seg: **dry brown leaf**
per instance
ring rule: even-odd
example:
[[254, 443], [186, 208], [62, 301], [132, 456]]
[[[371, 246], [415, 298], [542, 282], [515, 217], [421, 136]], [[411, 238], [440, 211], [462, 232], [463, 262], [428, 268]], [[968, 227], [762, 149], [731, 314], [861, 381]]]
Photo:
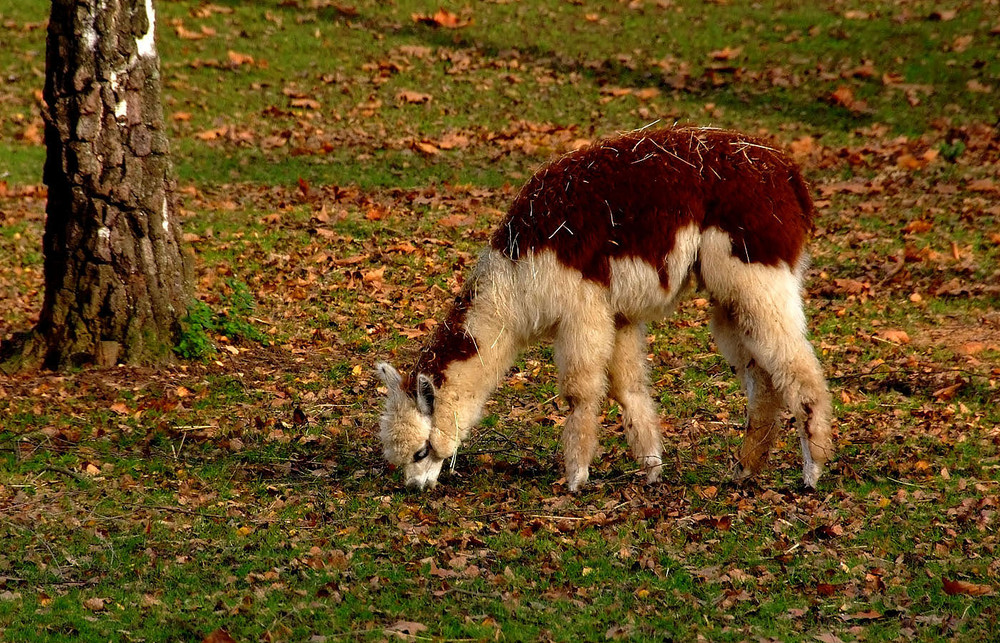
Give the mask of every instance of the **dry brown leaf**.
[[995, 193], [1000, 191], [1000, 189], [992, 179], [986, 178], [982, 179], [971, 180], [967, 185], [967, 190], [974, 192]]
[[994, 594], [992, 586], [984, 584], [978, 584], [965, 581], [954, 581], [942, 578], [944, 592], [949, 595], [955, 595], [959, 594], [976, 597], [981, 596], [990, 596]]
[[183, 24], [177, 24], [175, 27], [175, 32], [178, 38], [185, 40], [198, 40], [204, 38], [206, 34], [199, 32], [191, 31], [185, 28]]
[[243, 54], [232, 50], [227, 51], [228, 60], [235, 66], [250, 65], [254, 64], [254, 58], [250, 55]]
[[711, 59], [719, 61], [728, 61], [739, 57], [743, 50], [742, 47], [731, 48], [727, 46], [720, 50], [713, 51], [708, 54]]
[[904, 232], [910, 234], [918, 234], [927, 232], [933, 229], [933, 224], [925, 220], [918, 220], [920, 219], [909, 222], [903, 229]]
[[203, 639], [202, 643], [236, 643], [235, 639], [225, 630], [220, 628], [212, 632]]
[[949, 21], [954, 19], [957, 16], [958, 10], [936, 10], [928, 15], [928, 19], [934, 21]]
[[455, 228], [473, 224], [473, 218], [467, 215], [455, 214], [444, 217], [438, 221], [439, 225]]
[[215, 140], [224, 136], [228, 131], [227, 127], [223, 126], [223, 127], [211, 129], [196, 133], [194, 137], [200, 140], [207, 141]]
[[396, 101], [411, 104], [420, 104], [430, 102], [432, 99], [432, 95], [416, 91], [404, 89], [396, 93]]
[[410, 16], [414, 22], [435, 27], [441, 27], [451, 29], [456, 29], [468, 26], [472, 23], [472, 19], [462, 19], [458, 15], [446, 10], [442, 9], [430, 15], [415, 13]]
[[321, 105], [317, 100], [309, 98], [293, 98], [290, 102], [291, 107], [316, 110], [320, 109]]
[[84, 600], [82, 605], [87, 609], [91, 611], [101, 611], [105, 609], [106, 599], [96, 597], [92, 597]]
[[661, 94], [660, 89], [653, 87], [649, 87], [647, 88], [639, 89], [634, 91], [633, 94], [636, 98], [643, 101], [647, 101], [657, 97]]
[[816, 149], [815, 140], [812, 136], [807, 135], [795, 140], [790, 143], [789, 148], [793, 157], [800, 158], [808, 156]]
[[433, 144], [425, 141], [413, 141], [413, 148], [420, 153], [430, 156], [439, 154], [441, 150]]
[[911, 340], [908, 334], [904, 330], [891, 329], [882, 331], [879, 335], [887, 341], [898, 344], [908, 344]]
[[109, 407], [111, 411], [117, 414], [122, 415], [129, 415], [130, 411], [128, 407], [122, 402], [116, 402]]
[[400, 620], [384, 629], [382, 632], [389, 636], [396, 636], [400, 638], [407, 639], [411, 638], [422, 632], [427, 631], [427, 626], [418, 622]]

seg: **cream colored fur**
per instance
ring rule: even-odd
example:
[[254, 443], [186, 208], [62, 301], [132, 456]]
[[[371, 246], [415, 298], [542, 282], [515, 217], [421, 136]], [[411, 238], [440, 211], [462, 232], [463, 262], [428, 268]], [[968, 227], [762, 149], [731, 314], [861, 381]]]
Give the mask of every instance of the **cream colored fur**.
[[[747, 435], [740, 458], [740, 477], [752, 474], [761, 468], [778, 427], [779, 410], [787, 404], [799, 421], [806, 483], [813, 487], [833, 449], [830, 434], [830, 402], [820, 367], [807, 338], [799, 291], [803, 267], [748, 265], [733, 257], [729, 236], [717, 228], [700, 231], [694, 225], [679, 231], [673, 251], [665, 260], [669, 288], [663, 289], [655, 268], [632, 258], [612, 259], [610, 288], [584, 279], [580, 272], [562, 265], [551, 251], [528, 254], [516, 263], [493, 249], [484, 251], [471, 278], [475, 293], [464, 325], [479, 347], [477, 356], [448, 365], [442, 386], [434, 392], [433, 414], [421, 413], [418, 402], [400, 390], [400, 375], [386, 363], [378, 366], [389, 393], [380, 428], [386, 459], [403, 468], [407, 485], [420, 488], [434, 486], [444, 460], [450, 459], [482, 415], [483, 407], [522, 348], [542, 339], [553, 338], [560, 390], [571, 408], [562, 434], [568, 488], [574, 492], [588, 481], [590, 464], [598, 451], [598, 415], [607, 392], [621, 404], [626, 436], [633, 454], [652, 482], [660, 476], [662, 445], [659, 418], [648, 387], [644, 323], [670, 314], [678, 299], [698, 280], [716, 303], [712, 326], [721, 350], [738, 374], [749, 396]], [[413, 456], [429, 443], [430, 455], [416, 463]], [[628, 322], [616, 329], [615, 316]]]

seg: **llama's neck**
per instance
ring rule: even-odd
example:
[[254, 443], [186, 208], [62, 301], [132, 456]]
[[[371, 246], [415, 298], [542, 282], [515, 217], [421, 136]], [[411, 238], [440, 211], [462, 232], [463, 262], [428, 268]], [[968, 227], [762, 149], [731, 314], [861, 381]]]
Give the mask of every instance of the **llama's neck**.
[[497, 388], [525, 343], [525, 339], [516, 322], [518, 317], [510, 302], [510, 260], [494, 252], [484, 254], [471, 278], [444, 321], [439, 324], [429, 344], [423, 351], [414, 368], [413, 379], [419, 372], [431, 377], [437, 388], [435, 399], [434, 426], [436, 435], [432, 434], [431, 441], [437, 453], [448, 456], [481, 418], [486, 401]]

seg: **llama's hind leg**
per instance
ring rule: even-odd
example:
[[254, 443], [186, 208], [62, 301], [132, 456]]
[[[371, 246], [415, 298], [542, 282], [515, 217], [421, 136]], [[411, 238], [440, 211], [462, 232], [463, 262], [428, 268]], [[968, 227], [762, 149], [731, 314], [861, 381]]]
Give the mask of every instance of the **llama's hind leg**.
[[824, 464], [833, 454], [831, 422], [832, 414], [830, 397], [820, 364], [806, 335], [806, 325], [800, 293], [801, 283], [801, 266], [793, 269], [783, 264], [772, 266], [744, 262], [733, 256], [730, 236], [720, 231], [704, 234], [701, 250], [701, 275], [705, 286], [731, 319], [731, 330], [754, 363], [769, 375], [772, 385], [796, 418], [803, 455], [804, 483], [815, 488]]
[[[773, 386], [795, 417], [803, 455], [803, 474], [805, 485], [815, 488], [822, 471], [823, 466], [833, 453], [831, 421], [832, 410], [830, 397], [820, 364], [806, 335], [802, 303], [798, 293], [798, 279], [786, 270], [783, 278], [789, 282], [783, 286], [778, 283], [770, 290], [752, 295], [734, 303], [736, 322], [744, 344], [757, 365], [769, 375]], [[774, 269], [777, 273], [774, 277], [775, 283], [782, 280], [780, 269]]]
[[577, 492], [589, 479], [589, 466], [596, 455], [598, 447], [598, 415], [606, 392], [608, 363], [611, 356], [614, 339], [614, 328], [610, 315], [593, 314], [565, 320], [560, 324], [555, 340], [555, 359], [559, 372], [560, 391], [571, 408], [563, 430], [563, 444], [567, 484], [570, 492]]
[[781, 428], [780, 415], [783, 405], [781, 395], [775, 388], [768, 372], [760, 367], [744, 345], [739, 331], [729, 309], [723, 306], [716, 306], [711, 323], [712, 331], [721, 352], [733, 368], [740, 380], [747, 395], [748, 405], [744, 440], [740, 449], [736, 479], [742, 480], [758, 473], [766, 463], [771, 448]]
[[645, 329], [642, 324], [625, 326], [617, 330], [614, 348], [609, 367], [611, 396], [621, 404], [625, 434], [633, 455], [642, 469], [646, 472], [647, 481], [651, 483], [659, 479], [662, 467], [662, 438], [659, 419], [655, 404], [650, 394], [646, 361]]

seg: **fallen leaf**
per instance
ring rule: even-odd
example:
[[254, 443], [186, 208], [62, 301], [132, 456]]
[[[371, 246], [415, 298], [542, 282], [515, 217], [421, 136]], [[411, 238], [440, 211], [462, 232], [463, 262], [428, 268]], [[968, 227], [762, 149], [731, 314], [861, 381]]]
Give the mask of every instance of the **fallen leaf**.
[[446, 10], [440, 9], [432, 15], [418, 14], [412, 14], [411, 17], [415, 22], [435, 27], [442, 27], [450, 29], [456, 29], [468, 26], [472, 23], [471, 19], [464, 20], [456, 14]]
[[96, 597], [92, 597], [84, 600], [82, 605], [87, 609], [91, 611], [101, 611], [105, 609], [106, 599]]
[[318, 101], [310, 98], [293, 98], [290, 102], [291, 107], [316, 110], [320, 109], [321, 105]]
[[888, 329], [890, 330], [885, 330], [879, 333], [880, 336], [887, 341], [898, 344], [908, 344], [911, 340], [909, 336], [905, 331], [896, 329]]
[[467, 215], [456, 214], [444, 217], [438, 221], [439, 225], [454, 228], [465, 226], [473, 223], [473, 219]]
[[429, 102], [432, 100], [432, 95], [412, 90], [403, 89], [396, 93], [396, 99], [398, 102], [402, 102], [410, 104], [421, 104]]
[[254, 64], [254, 58], [250, 55], [243, 54], [230, 50], [227, 53], [229, 61], [235, 66], [250, 65]]
[[395, 636], [406, 639], [413, 637], [421, 632], [427, 631], [427, 626], [421, 623], [401, 620], [383, 629], [383, 633], [390, 636]]
[[425, 141], [413, 141], [413, 148], [417, 151], [428, 156], [433, 156], [439, 154], [441, 150], [433, 144]]
[[727, 46], [720, 50], [713, 51], [708, 54], [713, 60], [726, 61], [739, 57], [743, 50], [742, 47], [731, 48]]
[[996, 193], [1000, 193], [1000, 189], [992, 179], [986, 178], [982, 179], [971, 180], [967, 185], [967, 189], [973, 192]]
[[947, 579], [942, 579], [943, 587], [944, 592], [949, 595], [957, 595], [959, 594], [978, 597], [979, 596], [990, 596], [994, 594], [993, 586], [982, 584], [977, 584], [965, 581], [954, 581]]
[[808, 156], [816, 149], [815, 140], [812, 136], [804, 136], [790, 143], [789, 148], [793, 157], [800, 158]]
[[181, 24], [177, 24], [175, 27], [175, 32], [178, 38], [185, 40], [198, 40], [205, 37], [205, 34], [188, 30]]
[[129, 415], [130, 411], [126, 404], [122, 402], [117, 402], [108, 407], [111, 411], [119, 415]]
[[954, 19], [957, 15], [957, 10], [935, 10], [927, 16], [927, 19], [933, 21], [949, 21]]
[[195, 134], [195, 138], [205, 141], [215, 140], [227, 134], [228, 128], [224, 126], [222, 127], [203, 131]]
[[917, 234], [927, 232], [933, 229], [933, 224], [924, 220], [915, 220], [908, 223], [903, 229], [904, 232], [910, 234], [916, 233]]
[[640, 89], [634, 91], [633, 94], [637, 99], [644, 101], [650, 100], [659, 96], [661, 92], [658, 88], [652, 87]]
[[845, 643], [842, 639], [830, 632], [826, 632], [812, 637], [817, 641], [824, 643]]
[[818, 594], [825, 597], [833, 596], [837, 590], [837, 586], [832, 584], [824, 583], [817, 583], [816, 588]]
[[202, 643], [236, 643], [235, 639], [225, 630], [220, 628], [207, 635], [202, 641]]

